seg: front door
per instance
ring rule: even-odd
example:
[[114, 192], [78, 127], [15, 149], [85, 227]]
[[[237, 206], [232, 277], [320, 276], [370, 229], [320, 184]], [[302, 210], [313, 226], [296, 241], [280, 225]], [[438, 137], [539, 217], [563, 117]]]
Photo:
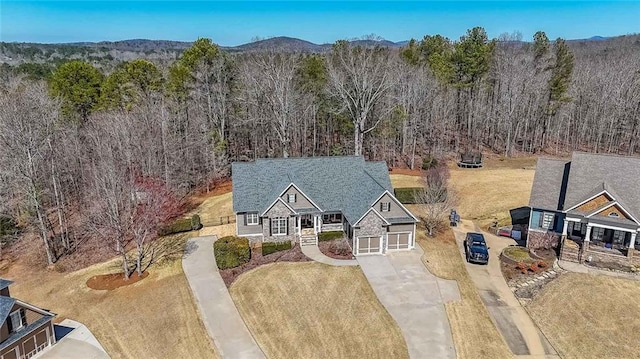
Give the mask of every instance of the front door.
[[310, 214], [302, 214], [304, 215], [300, 215], [301, 228], [303, 229], [310, 228], [314, 228], [314, 223], [313, 216]]

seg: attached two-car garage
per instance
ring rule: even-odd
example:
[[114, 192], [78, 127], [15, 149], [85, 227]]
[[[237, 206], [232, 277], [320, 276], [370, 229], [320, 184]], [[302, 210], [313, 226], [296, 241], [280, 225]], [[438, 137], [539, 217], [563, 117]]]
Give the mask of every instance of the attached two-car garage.
[[[388, 251], [401, 250], [407, 250], [413, 248], [413, 237], [412, 232], [390, 232], [382, 236], [359, 236], [355, 242], [356, 246], [354, 253], [357, 255], [370, 254], [381, 254]], [[386, 236], [386, 241], [382, 239]]]

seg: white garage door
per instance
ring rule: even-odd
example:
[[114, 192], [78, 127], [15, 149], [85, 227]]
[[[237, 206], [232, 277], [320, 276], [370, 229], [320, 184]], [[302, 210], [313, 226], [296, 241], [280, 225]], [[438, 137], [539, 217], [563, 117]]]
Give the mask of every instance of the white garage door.
[[358, 237], [357, 242], [357, 254], [378, 254], [382, 253], [382, 237], [373, 236], [375, 237]]
[[411, 245], [412, 234], [409, 232], [398, 232], [394, 233], [387, 233], [387, 250], [398, 250], [409, 249]]

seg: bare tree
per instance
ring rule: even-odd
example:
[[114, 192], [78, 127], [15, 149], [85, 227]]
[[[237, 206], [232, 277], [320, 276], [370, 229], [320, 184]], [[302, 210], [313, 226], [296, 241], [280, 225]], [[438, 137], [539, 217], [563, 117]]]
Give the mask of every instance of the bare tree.
[[328, 88], [329, 94], [340, 102], [339, 112], [347, 112], [353, 124], [354, 144], [354, 155], [361, 155], [363, 151], [364, 135], [374, 130], [384, 117], [384, 113], [375, 115], [374, 111], [384, 95], [392, 88], [395, 82], [391, 73], [392, 64], [389, 49], [376, 47], [372, 49], [356, 46], [351, 46], [347, 41], [337, 41], [327, 59], [328, 79]]
[[427, 230], [429, 236], [433, 236], [436, 229], [443, 225], [450, 210], [455, 206], [456, 200], [454, 193], [447, 186], [448, 176], [449, 178], [448, 167], [445, 165], [440, 165], [424, 172], [422, 177], [423, 183], [423, 190], [416, 193], [416, 202], [420, 204], [421, 218]]

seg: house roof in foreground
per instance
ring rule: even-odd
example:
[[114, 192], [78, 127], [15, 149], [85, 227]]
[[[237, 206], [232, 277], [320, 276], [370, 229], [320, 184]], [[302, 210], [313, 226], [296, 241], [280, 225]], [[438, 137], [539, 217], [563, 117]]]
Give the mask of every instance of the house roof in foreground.
[[529, 204], [533, 208], [556, 210], [567, 210], [605, 191], [611, 195], [616, 201], [636, 219], [640, 218], [640, 158], [601, 154], [574, 152], [570, 161], [539, 158], [537, 166]]
[[563, 178], [566, 182], [565, 176], [565, 172], [568, 168], [570, 161], [554, 159], [538, 158], [532, 189], [530, 197], [529, 206], [535, 208], [554, 210], [558, 210], [562, 209], [563, 203], [563, 198], [561, 197], [563, 186]]
[[386, 162], [366, 162], [362, 156], [334, 156], [329, 157], [280, 158], [276, 159], [258, 159], [254, 162], [236, 162], [232, 164], [233, 202], [234, 212], [264, 211], [284, 191], [293, 183], [323, 211], [341, 211], [350, 223], [357, 221], [380, 195], [386, 191], [393, 193]]

